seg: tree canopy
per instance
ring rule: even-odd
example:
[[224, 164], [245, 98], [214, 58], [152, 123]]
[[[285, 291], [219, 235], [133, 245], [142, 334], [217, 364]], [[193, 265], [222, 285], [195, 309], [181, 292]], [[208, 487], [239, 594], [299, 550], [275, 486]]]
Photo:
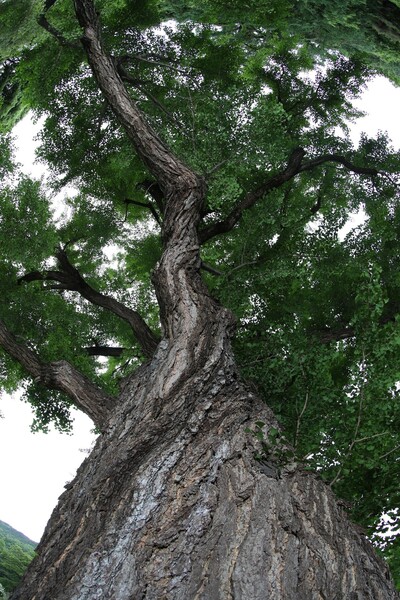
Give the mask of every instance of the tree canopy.
[[[237, 316], [235, 352], [243, 377], [255, 387], [283, 424], [284, 432], [264, 441], [266, 448], [279, 448], [281, 463], [300, 462], [319, 473], [351, 507], [352, 515], [373, 536], [386, 527], [380, 519], [385, 512], [398, 525], [400, 422], [399, 384], [400, 326], [400, 230], [399, 187], [400, 155], [383, 131], [375, 140], [364, 134], [356, 148], [349, 137], [348, 122], [360, 115], [352, 103], [378, 71], [399, 82], [398, 2], [357, 0], [342, 2], [243, 2], [159, 0], [103, 0], [96, 3], [102, 25], [104, 42], [121, 79], [152, 127], [184, 162], [203, 177], [208, 191], [199, 231], [202, 248], [202, 273], [212, 295]], [[160, 223], [163, 218], [163, 192], [147, 167], [132, 151], [132, 144], [90, 73], [80, 41], [81, 31], [70, 0], [7, 0], [0, 4], [1, 117], [0, 186], [0, 272], [2, 295], [0, 318], [18, 341], [25, 341], [41, 362], [66, 361], [112, 398], [123, 378], [151, 356], [160, 337], [159, 310], [150, 275], [161, 255]], [[35, 412], [35, 428], [46, 430], [51, 421], [62, 430], [69, 430], [71, 398], [64, 389], [51, 390], [40, 383], [40, 365], [33, 381], [2, 343], [0, 385], [9, 392], [22, 384]], [[39, 155], [52, 173], [46, 184], [24, 176], [13, 162], [10, 129], [28, 110], [43, 123]], [[343, 228], [358, 211], [364, 211], [365, 222], [343, 235]], [[58, 193], [69, 183], [77, 191], [60, 205]], [[399, 569], [395, 546], [386, 545], [390, 561]]]

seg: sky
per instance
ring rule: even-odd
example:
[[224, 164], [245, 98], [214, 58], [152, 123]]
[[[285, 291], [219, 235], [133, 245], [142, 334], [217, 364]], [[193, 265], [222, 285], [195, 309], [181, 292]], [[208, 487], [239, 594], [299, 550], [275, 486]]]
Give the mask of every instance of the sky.
[[[60, 434], [54, 430], [47, 434], [30, 432], [30, 425], [33, 419], [30, 407], [21, 401], [18, 394], [11, 396], [3, 394], [0, 397], [0, 412], [4, 418], [0, 419], [0, 519], [26, 535], [34, 541], [39, 541], [47, 521], [66, 482], [71, 481], [95, 439], [90, 419], [78, 411], [74, 412], [75, 419], [73, 435]], [[400, 148], [400, 119], [397, 114], [400, 103], [400, 88], [396, 88], [383, 78], [376, 78], [355, 104], [369, 114], [352, 126], [352, 138], [357, 142], [363, 130], [373, 137], [379, 130], [387, 131], [395, 147]], [[34, 163], [36, 143], [33, 138], [40, 129], [40, 124], [34, 124], [26, 117], [14, 130], [18, 146], [17, 159], [23, 166], [24, 171], [38, 177], [45, 175], [45, 167]]]

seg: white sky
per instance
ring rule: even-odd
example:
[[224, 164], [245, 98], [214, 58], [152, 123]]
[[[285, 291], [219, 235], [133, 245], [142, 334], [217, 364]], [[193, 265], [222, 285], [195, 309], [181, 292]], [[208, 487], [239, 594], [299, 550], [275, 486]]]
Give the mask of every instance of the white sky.
[[33, 418], [30, 406], [18, 399], [18, 394], [11, 397], [5, 394], [0, 395], [0, 410], [4, 418], [0, 420], [0, 454], [1, 458], [0, 469], [0, 519], [26, 535], [35, 542], [39, 541], [49, 517], [66, 482], [73, 479], [77, 469], [87, 455], [84, 451], [90, 448], [95, 436], [91, 432], [93, 425], [89, 418], [75, 410], [74, 435], [61, 434], [53, 430], [47, 434], [30, 432], [30, 428]]
[[[91, 421], [84, 415], [76, 411], [74, 435], [60, 434], [54, 431], [46, 435], [41, 433], [31, 434], [29, 427], [32, 421], [32, 414], [28, 405], [20, 401], [17, 394], [12, 398], [2, 393], [0, 397], [0, 411], [5, 418], [0, 420], [0, 455], [2, 459], [0, 463], [0, 518], [35, 541], [39, 541], [47, 521], [66, 482], [71, 480], [86, 454], [81, 451], [90, 447], [94, 439]], [[400, 89], [394, 87], [383, 78], [377, 78], [368, 88], [357, 105], [369, 114], [352, 127], [352, 136], [357, 142], [361, 131], [366, 131], [370, 135], [376, 134], [378, 130], [388, 131], [395, 147], [400, 148], [400, 119], [398, 115], [400, 104]], [[45, 174], [45, 167], [33, 164], [36, 144], [33, 139], [40, 126], [32, 124], [26, 117], [14, 130], [18, 140], [17, 160], [23, 164], [24, 171], [38, 177]]]

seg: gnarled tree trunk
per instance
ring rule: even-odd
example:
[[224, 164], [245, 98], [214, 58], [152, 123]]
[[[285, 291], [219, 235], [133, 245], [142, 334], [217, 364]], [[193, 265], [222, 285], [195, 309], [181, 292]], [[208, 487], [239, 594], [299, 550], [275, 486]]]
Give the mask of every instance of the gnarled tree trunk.
[[[81, 467], [76, 478], [61, 497], [38, 548], [38, 555], [12, 600], [179, 599], [254, 599], [335, 598], [384, 599], [397, 597], [386, 567], [363, 536], [352, 527], [327, 486], [307, 472], [268, 469], [254, 459], [258, 443], [248, 430], [260, 419], [269, 426], [276, 425], [271, 412], [238, 381], [226, 333], [226, 314], [215, 306], [215, 316], [210, 318], [209, 327], [178, 342], [163, 340], [152, 362], [146, 365], [127, 383], [108, 429], [101, 435], [94, 450]], [[203, 320], [207, 303], [200, 303], [196, 310]]]
[[272, 413], [239, 381], [230, 346], [233, 317], [210, 297], [199, 274], [200, 262], [196, 227], [205, 189], [199, 180], [183, 173], [170, 193], [164, 225], [165, 250], [154, 276], [165, 334], [153, 358], [127, 381], [93, 452], [82, 465], [75, 480], [68, 486], [53, 514], [38, 549], [38, 555], [12, 600], [179, 599], [228, 599], [359, 598], [384, 599], [397, 597], [387, 570], [362, 535], [352, 527], [327, 486], [310, 473], [264, 465], [255, 459], [260, 444], [250, 431], [258, 420], [265, 423], [265, 432], [276, 423]]
[[98, 25], [91, 1], [75, 0], [77, 15], [85, 32], [84, 43], [92, 69], [110, 105], [163, 190], [165, 201], [163, 228], [164, 253], [153, 277], [161, 314], [163, 337], [152, 359], [127, 380], [113, 409], [108, 405], [108, 419], [102, 414], [102, 432], [93, 451], [81, 466], [74, 481], [69, 484], [51, 518], [33, 561], [12, 600], [21, 600], [236, 599], [389, 599], [397, 596], [384, 563], [376, 557], [367, 540], [352, 527], [327, 486], [310, 473], [263, 464], [255, 459], [260, 443], [251, 431], [257, 421], [263, 421], [265, 433], [277, 424], [270, 410], [245, 387], [238, 377], [230, 344], [234, 323], [232, 315], [211, 298], [201, 278], [198, 228], [206, 191], [204, 183], [163, 145], [131, 102], [112, 64], [102, 50]]

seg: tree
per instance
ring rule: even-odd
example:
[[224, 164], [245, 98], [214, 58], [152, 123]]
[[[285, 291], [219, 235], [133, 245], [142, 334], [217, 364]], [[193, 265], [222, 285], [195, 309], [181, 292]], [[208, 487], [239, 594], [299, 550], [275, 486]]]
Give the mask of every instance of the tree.
[[[284, 598], [397, 598], [386, 567], [359, 529], [352, 525], [331, 492], [332, 485], [354, 505], [354, 517], [377, 530], [382, 512], [394, 512], [398, 504], [396, 451], [399, 445], [397, 394], [398, 319], [398, 156], [383, 134], [376, 141], [363, 137], [358, 148], [337, 133], [356, 112], [350, 102], [372, 74], [359, 55], [306, 47], [292, 31], [290, 3], [268, 3], [268, 26], [262, 24], [259, 9], [250, 15], [234, 3], [226, 24], [179, 2], [98, 2], [101, 21], [91, 0], [46, 2], [16, 3], [26, 10], [14, 47], [8, 83], [17, 86], [20, 109], [27, 105], [45, 118], [40, 154], [52, 168], [54, 190], [72, 181], [80, 189], [57, 222], [40, 184], [19, 175], [12, 163], [8, 137], [3, 137], [1, 219], [3, 303], [1, 309], [0, 344], [4, 352], [3, 385], [9, 390], [30, 375], [25, 392], [36, 411], [36, 427], [70, 427], [68, 408], [73, 403], [92, 418], [99, 432], [97, 444], [61, 497], [37, 550], [37, 554], [14, 598]], [[369, 222], [342, 241], [338, 235], [349, 214], [364, 206]], [[114, 264], [103, 255], [112, 244], [116, 246]], [[213, 16], [223, 4], [217, 2], [204, 3]], [[6, 1], [2, 6], [4, 23], [14, 5]], [[4, 127], [13, 121], [5, 110]], [[108, 356], [106, 366], [95, 357]], [[285, 424], [283, 430], [271, 407]], [[177, 19], [162, 26], [167, 16]], [[329, 485], [309, 469], [316, 469]]]
[[35, 555], [34, 551], [36, 544], [20, 533], [14, 530], [5, 523], [0, 521], [0, 598], [8, 598], [8, 594], [15, 588], [21, 579], [28, 565]]
[[7, 600], [7, 595], [5, 591], [3, 586], [0, 583], [0, 598], [3, 600]]

